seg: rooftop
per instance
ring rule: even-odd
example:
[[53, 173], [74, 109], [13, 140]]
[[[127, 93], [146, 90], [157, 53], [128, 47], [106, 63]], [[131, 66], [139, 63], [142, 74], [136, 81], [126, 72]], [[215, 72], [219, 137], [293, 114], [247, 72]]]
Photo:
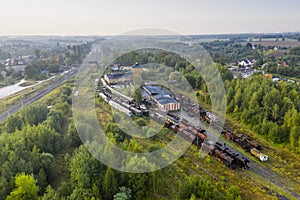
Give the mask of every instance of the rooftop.
[[155, 101], [162, 105], [164, 104], [175, 103], [179, 103], [171, 96], [173, 96], [172, 92], [162, 86], [154, 85], [144, 85], [143, 87], [142, 96], [144, 97], [148, 95], [151, 95]]
[[161, 86], [148, 85], [144, 85], [143, 87], [144, 89], [148, 94], [153, 96], [158, 95], [167, 95], [172, 96], [172, 95], [171, 91], [170, 91], [165, 88]]

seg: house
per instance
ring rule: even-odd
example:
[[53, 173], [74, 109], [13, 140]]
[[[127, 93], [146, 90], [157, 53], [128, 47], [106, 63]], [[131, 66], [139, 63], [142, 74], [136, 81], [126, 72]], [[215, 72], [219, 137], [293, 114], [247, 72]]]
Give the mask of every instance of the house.
[[22, 58], [18, 59], [8, 59], [5, 61], [5, 65], [7, 70], [10, 69], [12, 69], [16, 71], [24, 71], [26, 66], [28, 62], [27, 62]]
[[247, 68], [229, 68], [229, 69], [232, 73], [234, 78], [236, 79], [238, 76], [238, 74], [242, 74], [241, 75], [243, 79], [247, 78], [253, 74], [255, 72], [257, 72], [257, 70], [246, 67]]
[[248, 67], [252, 66], [254, 64], [255, 60], [254, 59], [248, 60], [250, 59], [244, 59], [238, 63], [239, 66]]

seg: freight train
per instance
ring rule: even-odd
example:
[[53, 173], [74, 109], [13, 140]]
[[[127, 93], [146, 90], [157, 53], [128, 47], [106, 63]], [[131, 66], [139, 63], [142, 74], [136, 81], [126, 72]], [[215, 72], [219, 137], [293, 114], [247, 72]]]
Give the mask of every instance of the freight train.
[[[104, 93], [101, 93], [100, 91], [99, 96], [105, 101], [109, 103], [109, 98], [113, 99], [112, 94], [113, 94], [117, 96], [130, 102], [134, 101], [133, 100], [133, 99], [115, 90], [109, 86], [108, 85], [102, 77], [101, 80], [103, 86], [102, 89]], [[143, 112], [141, 110], [130, 104], [120, 100], [114, 99], [114, 103], [111, 104], [113, 104], [117, 107], [119, 108], [124, 107], [119, 111], [127, 113], [129, 116], [129, 114], [128, 110], [132, 112], [134, 114], [138, 116], [142, 116], [143, 114]], [[127, 110], [123, 109], [123, 108], [127, 108], [125, 109]]]
[[126, 114], [131, 117], [133, 115], [132, 112], [118, 103], [112, 100], [108, 100], [110, 101], [108, 102], [110, 106], [111, 106], [117, 110]]
[[249, 169], [248, 163], [250, 163], [250, 161], [242, 155], [231, 149], [232, 148], [227, 147], [225, 143], [224, 144], [217, 142], [218, 143], [213, 143], [209, 141], [202, 143], [202, 149], [208, 153], [208, 154], [218, 158], [219, 159], [228, 167], [232, 169], [235, 169], [239, 167], [243, 169]]
[[121, 105], [128, 109], [129, 110], [133, 112], [133, 114], [134, 114], [141, 117], [143, 114], [141, 110], [137, 108], [136, 108], [132, 105], [129, 104], [125, 102], [121, 102]]
[[114, 89], [107, 84], [103, 78], [101, 78], [101, 82], [104, 87], [105, 87], [109, 90], [110, 90], [111, 93], [122, 98], [123, 99], [125, 99], [129, 101], [130, 102], [134, 101], [133, 100], [133, 98], [129, 97], [122, 93]]
[[[233, 133], [228, 127], [224, 126], [222, 131], [221, 132], [222, 135], [227, 139], [232, 141], [241, 147], [242, 149], [256, 157], [261, 161], [266, 161], [268, 160], [268, 156], [264, 154], [262, 154], [259, 150], [263, 149], [262, 148], [261, 145], [260, 145], [251, 138], [242, 133]], [[218, 125], [218, 123], [217, 120], [213, 119], [212, 119], [211, 115], [212, 116], [208, 111], [202, 110], [200, 112], [200, 119], [208, 123], [211, 123], [212, 121], [217, 122], [213, 125]]]
[[221, 160], [227, 166], [232, 169], [239, 167], [243, 169], [249, 169], [249, 165], [250, 161], [242, 155], [233, 150], [224, 144], [218, 143], [220, 142], [214, 143], [207, 139], [206, 131], [198, 127], [193, 126], [191, 123], [184, 119], [178, 120], [177, 117], [172, 120], [169, 119], [173, 116], [168, 115], [164, 116], [164, 115], [160, 113], [156, 113], [151, 115], [151, 117], [158, 122], [163, 123], [165, 127], [170, 129], [189, 141], [190, 141], [198, 147], [203, 146], [202, 150], [206, 151], [210, 155], [215, 157]]

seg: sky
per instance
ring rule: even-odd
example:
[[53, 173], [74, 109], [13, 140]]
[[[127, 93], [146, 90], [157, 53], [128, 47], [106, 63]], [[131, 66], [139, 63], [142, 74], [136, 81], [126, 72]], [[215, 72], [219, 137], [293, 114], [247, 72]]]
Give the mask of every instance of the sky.
[[300, 31], [300, 0], [186, 0], [1, 0], [0, 5], [0, 35], [111, 35], [115, 35], [136, 29], [150, 27], [154, 27], [171, 30], [184, 34], [212, 34], [235, 33], [262, 33], [295, 32]]

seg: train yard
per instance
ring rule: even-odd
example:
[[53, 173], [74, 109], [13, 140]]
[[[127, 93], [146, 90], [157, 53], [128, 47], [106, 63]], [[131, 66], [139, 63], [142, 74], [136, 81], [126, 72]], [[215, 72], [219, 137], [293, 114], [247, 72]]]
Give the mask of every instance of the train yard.
[[[111, 106], [119, 111], [124, 113], [130, 117], [134, 115], [138, 117], [145, 116], [149, 117], [157, 122], [162, 124], [166, 127], [195, 145], [200, 149], [202, 146], [202, 150], [221, 161], [228, 167], [232, 169], [240, 168], [243, 169], [249, 169], [250, 160], [224, 143], [225, 142], [213, 142], [208, 139], [206, 130], [202, 127], [194, 125], [186, 119], [178, 117], [170, 112], [156, 111], [150, 115], [146, 105], [137, 105], [132, 98], [127, 96], [111, 87], [102, 77], [100, 81], [96, 81], [99, 83], [95, 85], [98, 96], [101, 98]], [[254, 156], [261, 161], [268, 161], [268, 156], [259, 151], [263, 148], [256, 142], [242, 133], [235, 134], [227, 128], [217, 127], [217, 129], [226, 139], [230, 140], [238, 145], [246, 152]], [[191, 113], [198, 114], [199, 119], [207, 123], [213, 121], [218, 122], [217, 117], [211, 113], [200, 108], [196, 109], [196, 104], [187, 98], [180, 95], [181, 100], [184, 100], [182, 104], [182, 109]], [[219, 123], [212, 123], [217, 125]]]
[[[149, 112], [149, 107], [153, 106], [146, 103], [141, 105], [137, 104], [133, 99], [116, 90], [102, 79], [96, 83], [95, 82], [96, 92], [99, 97], [109, 104], [110, 100], [115, 101], [118, 105], [124, 107], [120, 111], [124, 113], [131, 111], [131, 116], [139, 117], [144, 116], [149, 117], [153, 120], [161, 124], [192, 143], [199, 149], [200, 148], [211, 156], [215, 158], [231, 169], [240, 169], [248, 171], [246, 174], [251, 177], [255, 174], [266, 180], [271, 181], [286, 192], [297, 198], [300, 196], [294, 190], [288, 187], [288, 182], [281, 180], [280, 176], [266, 167], [263, 163], [269, 159], [268, 156], [262, 153], [263, 147], [250, 137], [243, 133], [231, 130], [229, 127], [220, 125], [216, 116], [209, 112], [201, 108], [195, 103], [188, 98], [183, 96], [177, 96], [177, 99], [180, 100], [181, 105], [181, 109], [190, 115], [198, 117], [202, 123], [201, 126], [195, 126], [188, 118], [176, 116], [175, 112], [162, 112], [157, 110], [154, 112]], [[209, 133], [206, 128], [208, 125], [213, 126], [221, 134], [223, 138], [217, 142], [212, 142], [208, 140]], [[241, 150], [236, 150], [238, 145], [244, 152], [243, 154]], [[125, 107], [126, 112], [122, 111]], [[233, 146], [234, 143], [237, 146]]]

